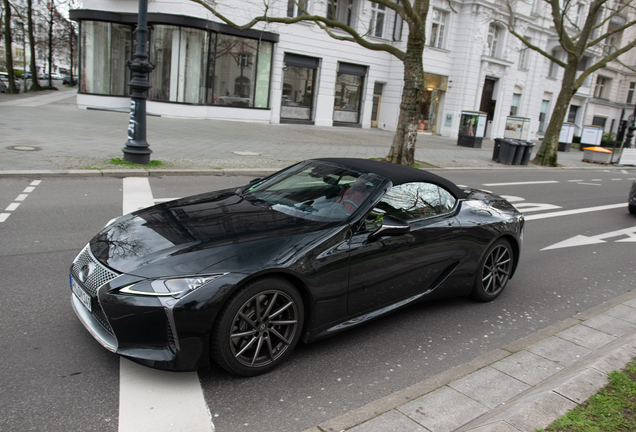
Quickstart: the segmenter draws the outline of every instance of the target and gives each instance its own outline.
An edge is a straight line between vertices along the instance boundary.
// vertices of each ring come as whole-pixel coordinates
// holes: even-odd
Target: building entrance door
[[[422,97],[420,105],[420,121],[418,127],[418,131],[436,133],[437,120],[439,108],[439,100],[441,91],[437,89],[424,89],[422,93]]]

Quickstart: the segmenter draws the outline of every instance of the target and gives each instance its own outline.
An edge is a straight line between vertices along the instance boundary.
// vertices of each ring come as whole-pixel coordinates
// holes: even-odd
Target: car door
[[[454,214],[457,202],[449,192],[437,185],[421,182],[413,182],[392,187],[377,203],[351,238],[350,255],[350,276],[348,298],[348,315],[355,315],[410,298],[433,289],[444,276],[446,270],[452,268],[462,257],[462,248],[457,246],[461,239],[461,228]],[[385,215],[403,220],[410,225],[409,233],[375,237],[370,235],[380,224]]]

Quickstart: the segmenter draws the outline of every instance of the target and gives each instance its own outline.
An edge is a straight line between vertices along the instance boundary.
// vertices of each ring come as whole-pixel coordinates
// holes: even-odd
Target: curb
[[[477,371],[567,329],[605,312],[625,302],[636,298],[636,290],[632,290],[576,315],[572,316],[498,349],[482,355],[469,362],[460,365],[420,382],[330,420],[308,429],[302,432],[343,432],[408,403],[465,376]],[[457,429],[463,431],[481,421],[485,419],[494,418],[503,410],[515,407],[514,402],[527,400],[529,393],[545,391],[540,383],[502,405],[492,409]],[[549,385],[553,384],[556,378],[566,376],[569,380],[573,372],[578,373],[586,368],[576,368],[580,363],[587,363],[591,360],[599,361],[597,352],[615,348],[621,340],[620,338],[604,347],[599,349],[574,364],[567,367],[556,376],[547,379]]]
[[[110,169],[78,170],[0,170],[0,178],[15,178],[72,177],[113,177],[117,178],[132,177],[190,176],[241,176],[264,177],[279,171],[284,168],[226,168],[224,169]],[[506,166],[502,167],[461,167],[427,168],[426,171],[446,171],[491,170],[495,171],[506,170],[518,170],[519,166]],[[534,166],[526,169],[547,170],[599,170],[601,166],[587,167],[546,167]],[[636,169],[636,167],[618,166],[601,167],[608,170]]]

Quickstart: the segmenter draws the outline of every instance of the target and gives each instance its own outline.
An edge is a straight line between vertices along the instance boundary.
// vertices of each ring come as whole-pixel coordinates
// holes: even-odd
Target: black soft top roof
[[[426,182],[438,185],[449,191],[455,198],[466,198],[466,193],[450,181],[435,174],[422,170],[411,167],[381,161],[353,158],[322,158],[314,160],[332,163],[348,167],[361,172],[374,173],[390,179],[393,185],[398,185],[411,182]]]

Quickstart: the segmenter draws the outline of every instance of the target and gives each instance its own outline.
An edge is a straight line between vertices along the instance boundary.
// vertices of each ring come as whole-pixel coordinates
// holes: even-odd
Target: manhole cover
[[[34,146],[16,145],[18,146],[13,146],[5,147],[10,150],[21,151],[38,151],[43,150],[39,147]]]

